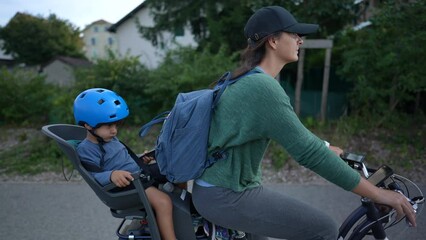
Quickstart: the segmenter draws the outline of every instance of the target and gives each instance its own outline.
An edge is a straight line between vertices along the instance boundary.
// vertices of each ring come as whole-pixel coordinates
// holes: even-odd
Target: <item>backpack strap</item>
[[[215,91],[214,99],[212,105],[213,110],[216,106],[219,100],[219,99],[227,86],[230,84],[230,80],[232,76],[231,72],[226,72],[219,80],[217,83],[217,84],[214,89]]]
[[[149,122],[143,125],[140,130],[139,132],[139,136],[142,138],[146,136],[153,125],[164,122],[169,114],[170,112],[171,111],[166,111],[162,113],[161,113],[154,118]]]
[[[249,71],[234,79],[232,79],[232,75],[231,72],[226,72],[219,80],[216,86],[215,87],[216,92],[212,106],[212,108],[215,108],[220,98],[227,86],[233,84],[242,78],[255,73],[261,73],[260,69],[254,68],[253,69]]]

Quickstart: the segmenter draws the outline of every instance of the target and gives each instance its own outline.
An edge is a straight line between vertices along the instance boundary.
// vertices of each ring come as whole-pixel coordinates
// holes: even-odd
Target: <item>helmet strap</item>
[[[106,152],[103,146],[105,144],[105,140],[95,133],[95,131],[92,127],[92,129],[88,130],[95,138],[96,136],[97,142],[98,140],[98,145],[102,153],[102,156],[100,162],[100,168],[103,168],[104,158],[104,156]]]

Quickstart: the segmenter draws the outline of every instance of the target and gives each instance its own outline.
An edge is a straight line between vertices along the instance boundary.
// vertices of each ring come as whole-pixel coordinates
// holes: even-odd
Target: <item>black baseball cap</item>
[[[267,6],[269,7],[264,7],[256,11],[250,18],[246,24],[244,29],[244,33],[247,39],[256,42],[264,37],[279,31],[294,33],[301,35],[305,35],[309,34],[314,33],[318,30],[319,26],[315,24],[298,23],[291,13],[284,8],[279,6]]]

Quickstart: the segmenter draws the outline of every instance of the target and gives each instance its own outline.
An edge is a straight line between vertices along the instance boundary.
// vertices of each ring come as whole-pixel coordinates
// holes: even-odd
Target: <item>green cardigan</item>
[[[289,98],[277,80],[264,73],[256,73],[243,78],[227,88],[220,99],[212,118],[209,140],[209,152],[219,149],[227,149],[227,159],[220,160],[207,169],[200,178],[210,184],[231,189],[235,191],[242,191],[248,188],[259,186],[261,182],[261,161],[271,139],[280,143],[293,158],[300,164],[312,170],[331,182],[347,190],[352,190],[360,182],[360,175],[325,146],[324,142],[304,127],[293,110]]]

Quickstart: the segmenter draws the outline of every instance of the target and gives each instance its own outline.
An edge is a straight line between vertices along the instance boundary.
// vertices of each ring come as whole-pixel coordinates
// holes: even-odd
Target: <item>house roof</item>
[[[108,21],[101,19],[98,20],[93,22],[89,25],[100,24],[110,24]]]
[[[146,7],[146,3],[144,2],[143,2],[139,5],[125,16],[122,18],[116,23],[112,25],[108,28],[108,31],[113,32],[115,33],[118,27],[131,18],[138,12],[145,7]]]
[[[53,62],[57,60],[62,62],[73,67],[88,67],[94,64],[91,63],[91,62],[85,59],[80,58],[76,58],[64,56],[58,56],[53,59],[48,63],[44,66],[50,65]]]
[[[86,27],[82,30],[85,31],[90,27],[94,25],[99,25],[104,24],[111,25],[111,23],[105,20],[101,19],[98,20],[93,22],[85,26]]]

